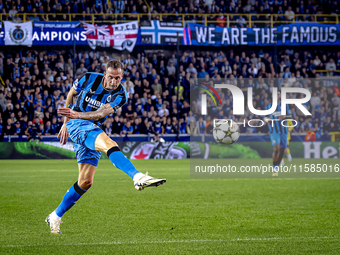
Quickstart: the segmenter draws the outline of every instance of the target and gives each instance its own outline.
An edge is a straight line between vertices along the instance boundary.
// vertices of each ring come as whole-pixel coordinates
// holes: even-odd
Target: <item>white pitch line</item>
[[[206,242],[231,242],[254,241],[265,241],[280,240],[303,239],[307,240],[312,239],[339,239],[340,237],[336,236],[333,236],[329,237],[326,236],[322,237],[283,237],[261,238],[248,238],[226,239],[209,239],[187,240],[165,240],[161,241],[137,242],[109,242],[87,243],[80,243],[58,244],[54,244],[50,245],[42,244],[15,245],[4,245],[0,246],[2,248],[7,248],[26,247],[49,246],[53,247],[54,246],[81,246],[104,245],[114,245],[137,244],[153,244],[176,243],[183,243]]]

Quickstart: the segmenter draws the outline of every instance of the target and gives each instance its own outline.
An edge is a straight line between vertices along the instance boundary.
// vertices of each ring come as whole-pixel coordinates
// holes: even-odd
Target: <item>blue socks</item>
[[[70,187],[64,196],[62,201],[55,211],[57,216],[60,217],[62,217],[65,213],[67,211],[73,206],[86,191],[80,187],[79,186],[77,181],[73,186]]]
[[[118,147],[112,147],[107,153],[108,156],[113,165],[127,174],[133,179],[133,178],[136,174],[140,173],[133,165],[130,161],[130,160],[125,157]],[[61,218],[65,213],[67,211],[75,204],[86,191],[86,190],[82,189],[78,184],[78,182],[77,182],[72,186],[70,187],[64,196],[62,201],[55,211],[56,215],[57,216]]]
[[[279,168],[280,162],[273,162],[273,172],[278,172]]]
[[[113,165],[127,174],[133,179],[134,175],[138,173],[140,173],[134,166],[130,161],[130,160],[125,157],[118,147],[112,147],[112,148],[108,150],[107,154],[109,158]]]

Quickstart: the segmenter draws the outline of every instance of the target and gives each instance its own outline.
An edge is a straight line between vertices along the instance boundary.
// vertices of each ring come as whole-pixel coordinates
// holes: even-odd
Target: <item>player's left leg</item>
[[[279,149],[278,163],[279,161],[280,163],[283,158],[284,152],[285,150],[286,149],[280,146]]]
[[[275,133],[271,133],[270,136],[271,141],[273,148],[273,152],[272,156],[273,164],[272,174],[274,177],[278,176],[278,168],[280,163],[279,159],[280,151],[280,135]]]
[[[288,136],[285,134],[281,134],[280,137],[278,156],[278,162],[282,162],[285,150],[287,149],[288,140]]]
[[[165,183],[167,179],[160,179],[154,178],[145,174],[140,173],[134,166],[129,159],[128,160],[120,150],[116,142],[115,142],[103,132],[98,134],[94,134],[91,138],[90,133],[87,140],[92,139],[94,140],[94,146],[96,151],[100,151],[106,153],[113,165],[127,174],[133,179],[136,190],[141,190],[145,188],[145,187],[158,186]]]
[[[272,174],[274,177],[278,176],[278,169],[280,161],[279,162],[280,154],[280,145],[278,144],[274,144],[273,147],[273,155],[272,153],[273,167]]]

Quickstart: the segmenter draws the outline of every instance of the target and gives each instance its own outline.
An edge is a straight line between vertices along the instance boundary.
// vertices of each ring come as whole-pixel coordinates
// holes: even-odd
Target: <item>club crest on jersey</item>
[[[103,106],[104,104],[99,101],[96,100],[91,98],[91,97],[86,96],[85,99],[86,102],[88,102],[89,106],[96,108],[99,108]]]
[[[111,98],[111,96],[110,94],[107,98],[107,102],[110,102]]]

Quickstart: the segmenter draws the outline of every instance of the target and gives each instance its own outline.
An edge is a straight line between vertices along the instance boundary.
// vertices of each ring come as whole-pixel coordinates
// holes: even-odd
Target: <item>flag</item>
[[[3,80],[1,76],[0,77],[0,84],[3,86],[5,86],[5,82]]]
[[[191,36],[191,34],[190,27],[186,28],[183,28],[183,44],[186,45],[192,45]]]
[[[4,21],[5,35],[5,45],[19,45],[32,46],[32,34],[33,30],[32,26],[32,22],[18,23],[13,23],[8,21]]]
[[[97,46],[106,47],[112,47],[118,50],[127,50],[131,52],[136,44],[138,31],[138,20],[133,22],[124,23],[116,25],[108,25],[100,26],[84,23],[83,24],[89,45],[94,50]]]
[[[154,21],[150,21],[150,23],[149,24],[145,24],[141,26],[141,43],[144,44],[160,44],[175,45],[177,42],[177,31],[179,34],[181,44],[183,40],[183,27],[182,22],[174,22]]]

